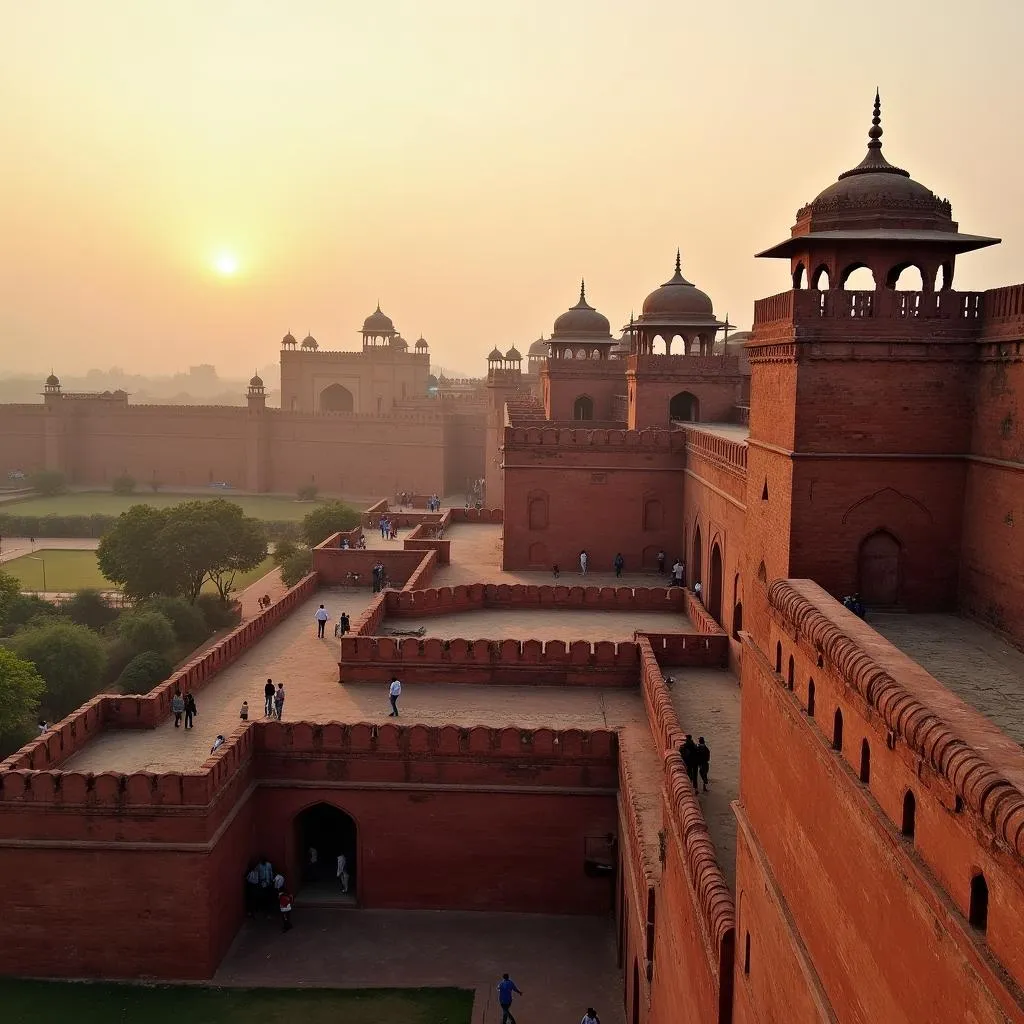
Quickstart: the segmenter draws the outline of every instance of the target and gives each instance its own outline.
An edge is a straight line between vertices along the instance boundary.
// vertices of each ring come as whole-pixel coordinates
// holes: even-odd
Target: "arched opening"
[[[530,495],[528,503],[528,524],[530,530],[539,530],[546,529],[548,525],[548,501],[546,495]]]
[[[722,556],[718,542],[712,544],[710,555],[710,577],[707,607],[715,621],[721,624],[721,619],[723,580],[723,573]]]
[[[901,572],[901,544],[889,531],[879,530],[868,536],[861,542],[858,553],[858,591],[862,603],[873,606],[890,606],[898,603]]]
[[[684,391],[676,394],[670,401],[669,418],[674,421],[695,422],[699,420],[699,401],[696,396],[689,392]]]
[[[834,750],[841,752],[843,748],[843,717],[841,709],[837,708],[834,715],[832,746]]]
[[[781,675],[782,667],[782,647],[781,642],[777,642],[776,651],[775,669],[776,673]]]
[[[953,272],[951,263],[945,262],[939,266],[936,276],[934,288],[936,292],[948,290],[952,288],[952,282]]]
[[[799,262],[793,272],[793,289],[799,290],[807,288],[807,273],[804,264]]]
[[[530,545],[528,552],[528,560],[531,568],[548,568],[549,562],[548,549],[544,543],[536,542]]]
[[[823,264],[817,267],[811,276],[811,288],[818,290],[828,290],[830,287],[830,278],[828,268]]]
[[[339,384],[331,384],[320,393],[319,404],[320,410],[324,412],[352,412],[354,408],[354,399],[352,393],[346,388]]]
[[[908,790],[904,796],[902,816],[901,831],[903,836],[909,838],[914,838],[916,829],[916,800],[912,791]]]
[[[379,395],[376,399],[377,412],[379,415],[382,411],[383,399]]]
[[[658,498],[645,499],[643,513],[643,527],[645,531],[659,530],[663,528],[664,522],[664,515],[662,502]]]
[[[840,277],[840,287],[844,290],[850,291],[875,290],[876,285],[873,272],[864,263],[855,263],[845,268]]]
[[[660,335],[653,337],[650,343],[650,353],[662,355],[668,354],[668,343],[665,338]]]
[[[696,525],[694,533],[692,559],[692,584],[702,583],[702,540],[700,526]]]
[[[987,928],[988,904],[988,886],[983,874],[979,872],[973,876],[971,880],[969,914],[969,922],[971,926],[984,932]]]
[[[897,290],[908,291],[924,291],[923,274],[919,267],[911,263],[901,263],[890,269],[886,278],[886,287]]]
[[[739,640],[740,638],[739,634],[743,628],[743,622],[742,618],[743,612],[742,607],[742,603],[735,603],[733,613],[733,627],[732,634],[734,639]]]
[[[579,421],[593,419],[593,400],[588,396],[582,395],[576,398],[573,407],[573,419]]]
[[[575,356],[577,360],[587,360],[587,350],[581,348],[576,350]]]
[[[787,681],[787,688],[792,691],[794,689],[795,671],[795,665],[793,656],[790,656],[788,660]]]
[[[758,568],[757,574],[757,578],[760,583],[765,584],[767,583],[767,576],[765,562],[761,561]]]
[[[745,932],[743,969],[745,975],[749,975],[750,971],[751,936],[749,932]]]
[[[298,407],[298,401],[296,396],[292,396],[290,400],[290,411],[296,411]]]
[[[859,775],[860,781],[866,785],[870,783],[870,747],[867,739],[862,739],[861,750],[860,768]]]
[[[640,1024],[640,976],[637,958],[634,958],[632,977],[632,1005],[631,1024]]]
[[[813,718],[815,715],[815,684],[812,678],[810,679],[808,684],[807,707],[807,711],[808,717]]]
[[[297,848],[303,864],[303,892],[313,891],[318,898],[329,897],[340,902],[355,901],[357,892],[357,829],[354,819],[338,808],[326,803],[319,803],[305,809],[296,817]]]

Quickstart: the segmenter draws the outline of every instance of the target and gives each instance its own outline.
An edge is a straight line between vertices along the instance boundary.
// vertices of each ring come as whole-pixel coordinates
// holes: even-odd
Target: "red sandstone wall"
[[[326,547],[326,543],[313,549],[313,571],[318,574],[321,584],[327,586],[345,583],[348,571],[360,574],[359,587],[372,588],[372,568],[378,562],[382,563],[392,583],[400,586],[405,584],[421,564],[429,552],[415,550],[411,551],[398,549],[383,551],[371,549],[360,550]]]
[[[26,474],[45,465],[44,423],[46,414],[42,405],[12,405],[0,405],[0,438],[4,439],[0,447],[0,478],[7,480],[8,473],[20,471]]]
[[[613,400],[615,395],[626,395],[626,363],[620,360],[612,361],[549,360],[541,374],[541,383],[546,397],[545,410],[549,421],[574,421],[574,405],[577,399],[584,396],[589,397],[593,403],[593,420],[612,421],[616,419]]]

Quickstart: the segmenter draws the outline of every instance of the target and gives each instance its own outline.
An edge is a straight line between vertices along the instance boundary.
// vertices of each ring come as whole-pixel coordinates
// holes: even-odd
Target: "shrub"
[[[291,587],[295,585],[312,570],[312,555],[310,549],[297,549],[293,555],[281,565],[281,573],[282,579],[286,586]]]
[[[111,606],[98,590],[84,588],[62,603],[60,609],[62,613],[76,623],[99,631],[119,617],[119,611]]]
[[[335,501],[324,504],[308,513],[303,519],[301,529],[306,543],[311,547],[318,545],[334,533],[351,530],[361,523],[360,513],[341,502]]]
[[[137,486],[135,478],[126,473],[113,478],[112,487],[114,493],[121,495],[129,495],[135,492]]]
[[[176,637],[181,642],[194,646],[206,639],[210,631],[202,611],[182,598],[163,596],[156,596],[139,605],[139,610],[154,611],[163,615],[170,621]]]
[[[300,550],[298,546],[293,540],[283,540],[275,543],[274,549],[272,553],[272,558],[275,564],[279,566],[286,562]]]
[[[300,486],[297,490],[297,494],[298,500],[306,502],[315,500],[319,492],[315,484],[310,483]]]
[[[147,693],[153,686],[169,677],[173,670],[171,662],[164,654],[150,650],[138,654],[129,661],[117,679],[117,689],[123,693]]]
[[[168,617],[156,610],[141,610],[123,613],[117,623],[118,637],[136,654],[148,651],[166,652],[174,646],[176,638],[174,629]]]
[[[63,493],[67,488],[66,479],[63,473],[57,470],[40,470],[30,474],[28,480],[31,487],[40,495],[51,496]]]
[[[3,625],[5,634],[10,634],[23,627],[30,626],[35,626],[59,616],[58,608],[53,604],[35,595],[19,594],[9,604]]]
[[[210,632],[216,632],[237,625],[240,620],[240,609],[237,604],[222,601],[218,594],[201,594],[195,604],[204,617]]]

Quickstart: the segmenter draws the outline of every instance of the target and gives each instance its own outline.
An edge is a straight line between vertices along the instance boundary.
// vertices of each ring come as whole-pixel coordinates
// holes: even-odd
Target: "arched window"
[[[878,530],[867,536],[861,543],[858,550],[858,591],[863,603],[870,606],[891,606],[898,603],[900,593],[902,548],[900,542],[887,530]]]
[[[676,394],[670,401],[669,416],[671,421],[696,422],[699,418],[699,401],[696,396],[689,392],[684,391]]]
[[[782,647],[781,642],[777,642],[776,651],[776,660],[775,669],[776,673],[781,674],[782,668]]]
[[[817,267],[811,276],[811,288],[818,290],[828,290],[830,287],[830,279],[828,269],[823,263]]]
[[[861,750],[860,771],[859,773],[860,781],[866,785],[870,782],[870,747],[867,739],[862,739]]]
[[[740,640],[739,634],[743,628],[742,611],[742,603],[735,603],[733,613],[733,639]]]
[[[721,550],[716,541],[711,547],[710,558],[710,576],[707,603],[708,609],[715,621],[721,625],[722,613],[723,568]]]
[[[843,748],[843,717],[841,709],[837,708],[834,715],[832,747],[835,750],[841,752]]]
[[[354,408],[354,399],[352,393],[346,388],[339,384],[331,384],[320,393],[319,400],[320,410],[324,412],[352,412]]]
[[[886,279],[886,287],[897,290],[906,291],[924,291],[923,274],[919,267],[911,263],[904,262],[895,266],[889,270]]]
[[[988,887],[983,873],[979,872],[971,878],[969,917],[970,926],[984,932],[987,928],[988,906]]]
[[[588,395],[582,395],[576,398],[573,407],[573,419],[578,421],[591,420],[594,418],[593,413],[593,401]]]
[[[750,971],[751,938],[749,931],[745,933],[744,948],[744,965],[743,969],[745,975],[749,975]]]
[[[643,530],[648,531],[659,530],[663,528],[664,524],[664,515],[663,506],[661,500],[656,498],[650,498],[644,500],[643,515]]]
[[[651,341],[650,354],[668,354],[668,342],[663,336],[657,335]]]
[[[702,581],[702,539],[699,525],[697,525],[694,532],[692,565],[692,583],[695,584]]]
[[[952,279],[953,275],[952,264],[948,262],[940,265],[936,275],[934,287],[936,292],[948,290],[952,288]]]
[[[807,273],[804,264],[799,262],[793,272],[793,286],[794,290],[807,289]]]
[[[767,577],[765,563],[761,561],[758,568],[757,577],[758,581],[763,584],[767,584]]]
[[[855,263],[845,268],[840,277],[840,284],[841,288],[848,291],[861,290],[875,290],[875,282],[873,273],[864,263]]]
[[[546,529],[548,525],[548,499],[546,494],[534,492],[528,496],[528,525],[530,530],[539,530]]]
[[[793,656],[790,656],[788,660],[787,683],[788,689],[792,691],[794,688],[795,665]]]
[[[815,684],[812,678],[810,679],[808,685],[807,708],[808,717],[813,718],[815,714]]]
[[[916,824],[916,800],[912,791],[908,790],[904,795],[901,829],[903,836],[911,839],[915,836]]]

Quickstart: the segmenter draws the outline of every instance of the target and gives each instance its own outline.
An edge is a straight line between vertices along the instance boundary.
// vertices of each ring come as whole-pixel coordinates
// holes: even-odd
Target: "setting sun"
[[[214,267],[217,272],[224,276],[232,276],[238,271],[239,265],[237,257],[231,253],[221,253],[216,258],[214,262]]]

